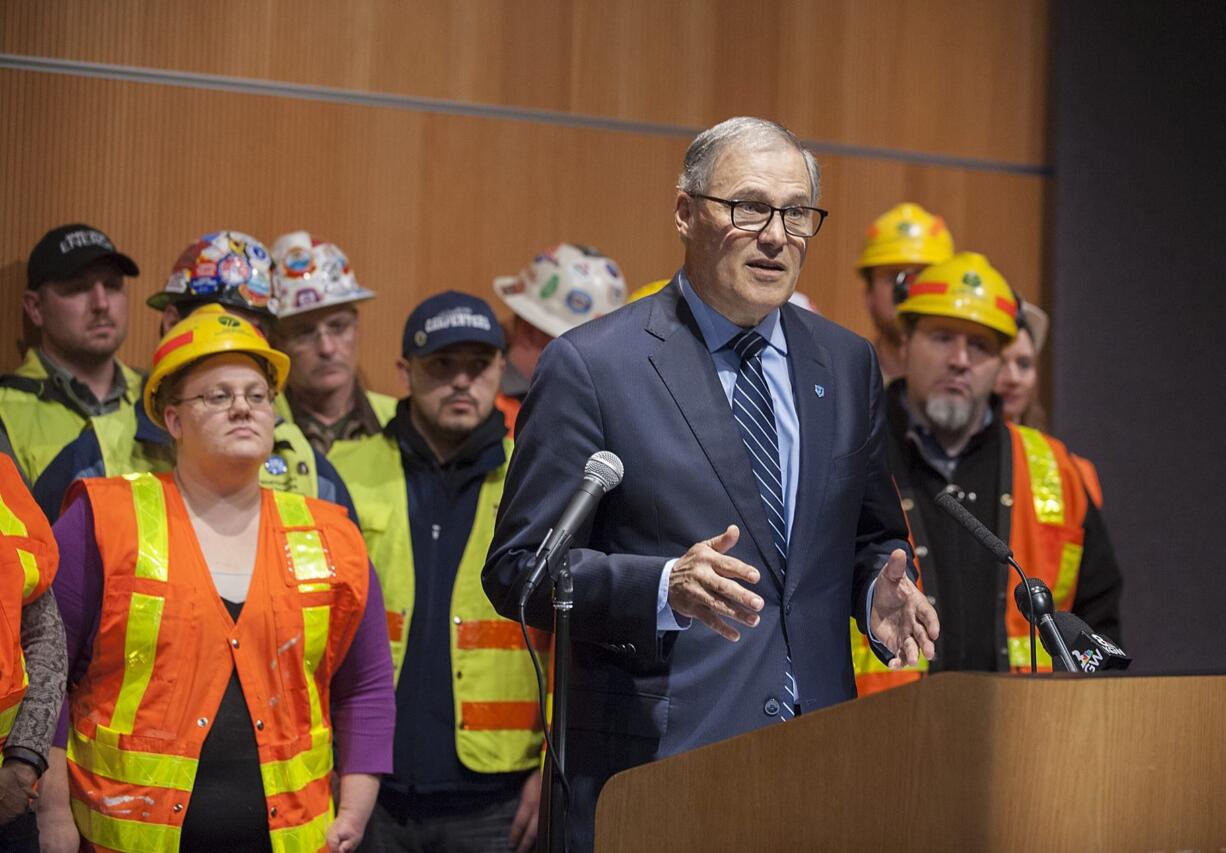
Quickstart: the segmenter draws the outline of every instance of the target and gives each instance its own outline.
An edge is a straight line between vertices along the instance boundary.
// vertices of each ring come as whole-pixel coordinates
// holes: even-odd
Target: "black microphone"
[[[1012,551],[1000,538],[996,536],[967,510],[961,504],[952,494],[958,487],[950,485],[935,497],[936,504],[952,517],[1002,563],[1012,563]]]
[[[536,553],[534,567],[522,589],[519,603],[522,608],[559,555],[566,553],[576,532],[594,512],[602,497],[620,483],[624,474],[623,462],[613,453],[608,451],[598,451],[590,456],[585,465],[583,478],[563,513]]]
[[[1026,585],[1018,583],[1014,591],[1014,597],[1017,607],[1032,625],[1036,624],[1044,647],[1053,660],[1053,668],[1071,672],[1080,672],[1053,618],[1053,603],[1051,591],[1042,580],[1031,578]]]
[[[1014,558],[1011,549],[968,511],[961,504],[954,496],[954,492],[961,492],[958,486],[951,484],[935,496],[935,503],[948,514],[974,537],[985,548],[1001,562],[1010,565],[1020,577],[1022,585],[1029,589],[1027,576]],[[1036,626],[1032,620],[1030,625],[1031,673],[1037,672]]]
[[[1052,617],[1080,672],[1093,673],[1108,670],[1126,670],[1132,660],[1121,647],[1109,639],[1093,630],[1089,625],[1072,613],[1056,612]]]

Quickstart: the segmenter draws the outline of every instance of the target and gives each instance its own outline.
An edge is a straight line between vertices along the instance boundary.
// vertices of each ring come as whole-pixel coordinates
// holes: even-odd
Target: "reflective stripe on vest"
[[[535,674],[517,623],[501,618],[486,598],[480,580],[506,475],[506,464],[487,475],[481,486],[471,530],[457,572],[451,600],[452,695],[455,707],[457,757],[474,772],[493,773],[527,769],[537,766],[542,738]],[[412,541],[401,452],[395,437],[384,434],[354,441],[336,442],[327,456],[345,481],[356,506],[367,545],[382,585],[394,668],[397,680],[404,662],[414,603],[415,580]],[[545,652],[549,648],[545,635],[532,629],[533,647]],[[508,460],[514,443],[504,438],[504,447]],[[542,654],[542,665],[548,668],[548,654]]]
[[[61,450],[78,436],[91,422],[96,430],[108,432],[130,420],[132,436],[135,428],[132,412],[143,381],[139,373],[119,362],[127,389],[116,410],[91,418],[56,400],[41,399],[29,391],[8,387],[0,387],[0,417],[8,434],[16,459],[29,483],[33,484]],[[32,348],[14,375],[27,379],[50,380],[36,351]]]
[[[13,460],[6,455],[0,454],[0,545],[0,749],[10,733],[29,683],[20,632],[23,607],[33,602],[44,593],[53,579],[58,566],[58,550],[50,526],[26,486]]]
[[[538,763],[542,727],[534,667],[526,652],[520,626],[499,616],[482,589],[481,573],[492,536],[506,471],[505,465],[487,475],[479,494],[472,526],[452,591],[450,627],[457,757],[469,768],[529,769]],[[548,641],[540,632],[528,633],[548,668]]]
[[[355,632],[366,600],[367,559],[360,538],[338,509],[293,493],[262,492],[260,548],[242,623],[222,628],[212,607],[191,605],[203,582],[192,572],[208,570],[194,555],[191,524],[168,476],[138,475],[84,482],[95,511],[95,527],[105,571],[104,608],[93,660],[74,697],[68,751],[73,813],[84,839],[111,850],[175,850],[198,767],[199,752],[232,671],[199,666],[192,643],[175,645],[175,633],[162,638],[173,601],[177,631],[195,624],[205,645],[229,646],[255,730],[273,850],[289,852],[324,850],[333,808],[329,780],[333,764],[328,685]],[[130,498],[126,522],[118,499],[116,484],[126,484]],[[174,720],[176,710],[182,719],[178,731],[158,731],[163,718]],[[127,599],[122,627],[116,621],[117,594]],[[105,644],[122,638],[122,654]],[[124,547],[124,536],[135,538],[135,550]],[[295,675],[277,665],[294,662]],[[194,676],[182,678],[182,667],[192,667]],[[107,696],[116,697],[108,720]],[[118,691],[107,689],[118,676]]]
[[[1055,610],[1071,610],[1083,552],[1084,521],[1088,505],[1088,498],[1077,466],[1063,444],[1033,428],[1009,424],[1013,450],[1014,484],[1010,545],[1018,561],[1031,577],[1043,580],[1051,590]],[[1030,653],[1029,624],[1018,610],[1010,594],[1006,606],[1006,628],[1009,664],[1016,671],[1030,671]],[[1051,657],[1040,644],[1036,651],[1037,667],[1050,672]],[[1028,476],[1018,477],[1022,470]]]

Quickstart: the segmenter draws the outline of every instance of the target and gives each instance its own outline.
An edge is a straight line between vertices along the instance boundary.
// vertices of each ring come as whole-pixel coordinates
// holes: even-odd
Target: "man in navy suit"
[[[519,420],[519,434],[483,579],[488,596],[502,614],[515,619],[520,588],[538,547],[563,510],[590,454],[607,449],[622,458],[626,475],[576,538],[569,557],[574,580],[573,660],[567,756],[571,795],[568,830],[572,850],[592,847],[595,800],[606,778],[619,771],[855,697],[847,624],[853,615],[873,636],[879,657],[896,667],[933,654],[937,615],[914,585],[903,514],[886,466],[884,398],[878,362],[868,342],[831,322],[789,304],[809,243],[821,224],[818,165],[789,130],[761,119],[735,117],[699,134],[687,152],[676,198],[675,222],[685,250],[684,266],[664,290],[558,338],[544,351]],[[528,600],[527,619],[539,628],[553,626],[548,581]]]

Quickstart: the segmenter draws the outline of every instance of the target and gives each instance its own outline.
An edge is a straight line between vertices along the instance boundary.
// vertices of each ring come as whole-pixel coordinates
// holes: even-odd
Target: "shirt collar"
[[[679,287],[697,322],[705,344],[712,354],[726,347],[735,336],[747,329],[732,322],[702,300],[696,292],[683,269],[678,274]],[[776,308],[766,315],[753,329],[765,338],[769,345],[786,357],[788,351],[786,339],[780,320],[780,309]]]
[[[74,403],[81,409],[92,415],[99,414],[112,407],[124,397],[127,391],[127,381],[117,362],[112,359],[113,377],[110,388],[101,400],[97,399],[90,388],[84,383],[79,381],[70,371],[60,365],[39,347],[36,352],[52,383]]]

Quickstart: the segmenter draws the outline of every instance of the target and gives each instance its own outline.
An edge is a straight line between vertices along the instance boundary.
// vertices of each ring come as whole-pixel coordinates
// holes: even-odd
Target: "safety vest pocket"
[[[200,633],[199,617],[194,600],[183,598],[167,604],[165,583],[130,576],[108,578],[103,596],[103,605],[88,678],[92,682],[115,684],[113,710],[104,719],[119,732],[132,732],[135,728],[154,738],[173,739],[190,710],[174,696],[189,694],[194,680],[205,676],[208,668],[173,666],[184,658],[184,649],[175,649],[178,644],[191,644]],[[189,657],[195,657],[200,651],[193,648]],[[101,722],[96,712],[89,715]]]

